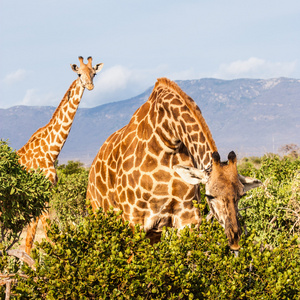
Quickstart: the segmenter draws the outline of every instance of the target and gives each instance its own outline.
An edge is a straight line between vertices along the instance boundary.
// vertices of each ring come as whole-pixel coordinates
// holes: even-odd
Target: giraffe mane
[[[162,77],[164,78],[158,78],[153,90],[156,90],[159,86],[163,86],[168,88],[179,95],[181,100],[183,100],[186,105],[194,116],[198,121],[208,142],[213,152],[218,150],[217,149],[215,142],[213,138],[210,130],[204,118],[200,109],[192,98],[185,93],[175,82],[168,79],[168,78]]]

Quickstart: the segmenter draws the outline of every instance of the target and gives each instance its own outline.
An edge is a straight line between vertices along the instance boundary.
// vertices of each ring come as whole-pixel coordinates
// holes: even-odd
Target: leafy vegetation
[[[51,192],[50,188],[51,184],[40,171],[33,171],[27,170],[18,163],[18,156],[16,152],[11,149],[5,141],[0,140],[0,242],[2,245],[2,249],[8,250],[17,242],[24,227],[30,223],[31,219],[41,215],[46,205],[50,198]]]
[[[60,180],[53,192],[51,204],[57,211],[57,218],[52,224],[48,233],[50,240],[38,243],[32,253],[36,263],[35,271],[23,264],[22,271],[27,277],[18,275],[18,281],[13,287],[13,293],[16,299],[216,299],[300,299],[300,249],[299,245],[300,217],[300,161],[294,150],[283,157],[269,154],[260,158],[245,158],[239,165],[239,172],[244,175],[259,178],[263,183],[262,187],[251,191],[240,202],[241,216],[250,234],[241,236],[241,249],[237,257],[228,247],[228,242],[223,230],[217,222],[203,222],[199,228],[185,229],[178,234],[176,230],[164,229],[161,242],[152,246],[138,226],[132,229],[125,223],[121,221],[120,213],[116,214],[111,211],[105,214],[100,210],[95,214],[85,206],[85,195],[87,183],[87,171],[79,162],[70,162],[66,165],[58,166]],[[199,205],[204,217],[208,210],[204,197],[205,189],[201,187],[202,201]]]
[[[1,275],[5,277],[18,271],[21,263],[16,259],[7,255],[7,253],[19,240],[22,230],[30,223],[32,219],[42,214],[51,195],[51,184],[40,171],[28,170],[19,164],[17,153],[10,148],[6,141],[0,140],[0,251],[1,256],[0,261],[0,267]],[[4,292],[4,286],[0,285],[0,297]]]
[[[70,226],[62,233],[57,225],[53,225],[49,234],[54,244],[46,241],[39,243],[33,254],[36,261],[36,271],[26,268],[28,279],[20,278],[14,292],[22,299],[108,299],[266,299],[298,299],[300,294],[299,286],[300,280],[300,250],[295,237],[283,242],[271,251],[254,242],[255,234],[242,238],[241,243],[242,247],[237,258],[230,250],[223,229],[216,223],[202,223],[199,229],[184,229],[178,237],[177,230],[165,229],[161,243],[151,246],[137,225],[134,231],[115,214],[111,211],[106,215],[100,211],[95,215],[91,212],[79,226]]]
[[[53,189],[53,193],[51,199],[50,206],[61,228],[65,226],[70,222],[77,224],[81,222],[83,217],[87,215],[86,200],[86,193],[88,181],[88,170],[79,162],[69,161],[67,165],[61,165],[57,167],[57,173],[59,180],[57,184]]]
[[[263,182],[263,187],[259,189],[255,189],[250,192],[247,197],[241,200],[239,208],[248,208],[241,211],[244,221],[247,225],[248,230],[255,231],[257,235],[256,240],[270,245],[271,247],[279,245],[282,239],[287,239],[292,235],[296,233],[300,236],[300,160],[291,156],[285,156],[282,158],[277,155],[267,155],[261,158],[259,169],[252,164],[242,164],[240,171],[241,174],[258,178]]]

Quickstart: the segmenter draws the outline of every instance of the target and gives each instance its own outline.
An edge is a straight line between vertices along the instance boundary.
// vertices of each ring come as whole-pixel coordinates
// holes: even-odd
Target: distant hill
[[[215,140],[222,157],[225,161],[228,152],[234,149],[240,156],[261,155],[267,152],[276,152],[280,146],[292,143],[300,145],[300,80],[285,78],[277,78],[268,80],[248,79],[226,80],[208,79],[177,81],[182,90],[194,99],[200,108]],[[91,108],[79,108],[77,113],[68,139],[59,157],[59,162],[64,163],[70,160],[79,160],[90,166],[102,144],[108,136],[128,123],[133,114],[148,98],[153,88],[152,86],[142,94],[127,100],[107,104]],[[0,109],[0,138],[9,140],[11,147],[18,149],[23,146],[37,129],[48,123],[56,107],[16,106],[6,109]]]

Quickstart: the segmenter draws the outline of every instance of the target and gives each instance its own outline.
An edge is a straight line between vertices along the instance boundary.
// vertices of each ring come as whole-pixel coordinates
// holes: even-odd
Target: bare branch
[[[240,211],[248,209],[254,207],[254,205],[250,206],[248,206],[244,208],[239,208],[238,211]]]
[[[27,253],[21,250],[15,249],[11,250],[8,250],[7,253],[10,256],[14,256],[18,258],[22,261],[26,263],[29,267],[35,271],[37,269],[34,266],[35,262]],[[3,253],[4,252],[0,251],[0,255],[3,255]]]

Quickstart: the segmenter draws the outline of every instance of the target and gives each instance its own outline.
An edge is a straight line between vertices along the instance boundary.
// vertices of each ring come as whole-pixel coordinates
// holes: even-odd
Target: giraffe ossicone
[[[228,162],[222,163],[210,131],[199,108],[193,100],[181,90],[177,84],[165,78],[158,79],[148,100],[136,111],[127,125],[110,136],[101,147],[92,164],[89,174],[87,197],[90,201],[94,210],[102,207],[106,212],[111,205],[116,210],[123,210],[122,218],[128,221],[131,226],[139,223],[146,232],[152,242],[158,241],[164,226],[173,227],[180,229],[191,224],[199,225],[201,221],[200,211],[193,204],[193,200],[200,200],[199,182],[205,184],[207,193],[207,200],[211,211],[225,229],[231,249],[237,250],[241,232],[238,216],[238,201],[245,193],[248,186],[256,187],[261,184],[259,180],[242,177],[238,174],[236,166],[236,156],[233,152],[228,155]]]
[[[55,185],[57,181],[57,176],[54,164],[67,138],[71,128],[77,109],[79,105],[85,88],[92,90],[94,86],[93,81],[94,76],[102,69],[103,64],[98,64],[92,67],[92,57],[89,57],[86,65],[83,61],[81,55],[79,58],[80,64],[79,68],[76,64],[71,65],[72,70],[78,74],[78,78],[74,81],[68,89],[48,124],[35,132],[24,146],[17,151],[19,157],[19,163],[27,168],[36,170],[40,168],[48,179]],[[26,240],[25,251],[29,254],[32,247],[39,218],[34,221],[28,226]],[[47,211],[40,217],[43,224],[44,230],[46,233],[47,224],[46,220],[50,218]]]

